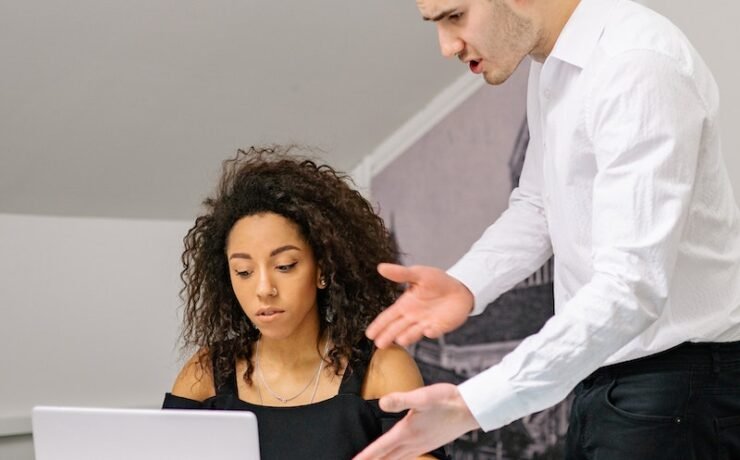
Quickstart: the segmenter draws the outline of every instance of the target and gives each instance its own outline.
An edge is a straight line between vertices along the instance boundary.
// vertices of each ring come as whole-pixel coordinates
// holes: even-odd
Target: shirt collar
[[[601,36],[612,7],[617,4],[619,0],[581,0],[561,32],[549,56],[569,63],[583,69],[597,45]]]

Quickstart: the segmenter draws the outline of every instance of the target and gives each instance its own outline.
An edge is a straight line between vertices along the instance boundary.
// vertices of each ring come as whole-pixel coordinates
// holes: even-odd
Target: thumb
[[[418,278],[416,274],[411,268],[396,264],[384,263],[380,263],[377,268],[379,274],[389,280],[399,283],[409,283],[416,282]]]
[[[399,392],[391,393],[382,397],[379,401],[380,408],[384,411],[389,412],[399,412],[408,409],[415,409],[417,410],[423,408],[427,399],[426,394],[429,388],[423,387],[407,392]]]

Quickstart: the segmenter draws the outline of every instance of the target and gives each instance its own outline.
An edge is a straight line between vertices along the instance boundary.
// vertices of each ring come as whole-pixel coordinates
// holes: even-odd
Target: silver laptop
[[[214,459],[225,460],[252,460],[259,459],[257,420],[253,413],[241,411],[116,409],[37,406],[33,408],[32,415],[33,441],[36,460],[196,460]]]

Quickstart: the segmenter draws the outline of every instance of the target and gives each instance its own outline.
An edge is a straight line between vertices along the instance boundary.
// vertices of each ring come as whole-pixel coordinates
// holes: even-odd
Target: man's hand
[[[395,303],[379,314],[367,329],[366,334],[380,348],[385,348],[394,341],[403,347],[420,340],[422,336],[436,338],[455,329],[464,323],[473,307],[474,303],[473,295],[461,282],[439,269],[433,267],[421,266],[406,267],[399,265],[382,263],[378,267],[379,274],[388,279],[400,283],[407,283],[408,287]]]
[[[449,442],[469,431],[480,427],[469,410],[455,385],[443,383],[429,386],[403,393],[392,393],[380,399],[380,405],[383,410],[389,412],[396,412],[409,409],[409,413],[390,430],[358,454],[353,460],[368,460],[387,459],[398,460],[415,458]]]

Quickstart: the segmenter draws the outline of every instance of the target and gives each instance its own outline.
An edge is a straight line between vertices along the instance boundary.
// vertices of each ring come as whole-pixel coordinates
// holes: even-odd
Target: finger
[[[398,304],[394,304],[381,312],[369,325],[366,330],[366,336],[372,340],[373,340],[391,324],[392,324],[402,317],[403,309]]]
[[[378,348],[385,348],[394,342],[399,334],[400,333],[410,328],[414,323],[412,320],[404,316],[398,316],[396,320],[388,324],[381,332],[377,334],[374,340],[375,343]]]
[[[352,460],[375,460],[381,458],[397,458],[390,455],[408,438],[408,433],[404,428],[408,423],[404,423],[407,415],[387,432],[381,436],[368,446]]]
[[[382,263],[378,265],[377,269],[380,275],[392,281],[399,283],[414,283],[418,281],[418,275],[415,270],[409,267],[406,267],[402,265],[386,263]]]
[[[400,412],[408,408],[404,398],[403,393],[396,392],[394,393],[390,393],[382,397],[379,401],[379,406],[383,411],[395,413]]]
[[[423,455],[423,450],[420,452],[414,452],[411,446],[399,445],[401,446],[397,446],[384,457],[383,456],[383,460],[412,460],[419,457],[421,455]]]
[[[380,398],[379,403],[381,410],[388,412],[399,412],[408,409],[413,409],[417,411],[426,409],[429,400],[428,393],[433,390],[432,387],[422,387],[406,392],[396,392],[390,393]]]
[[[397,441],[393,439],[392,430],[391,430],[363,449],[358,455],[353,458],[353,460],[372,460],[392,458],[391,453],[395,450]]]
[[[439,327],[435,327],[432,325],[424,327],[423,328],[422,335],[428,337],[426,338],[434,339],[438,338],[444,334],[444,333]]]
[[[351,460],[372,460],[392,458],[388,456],[393,450],[393,446],[384,446],[384,435],[377,439],[377,440],[366,447],[358,454]]]
[[[412,460],[418,456],[411,455],[410,450],[401,446],[396,446],[384,456],[379,460]]]
[[[424,331],[424,327],[418,323],[410,325],[405,331],[400,332],[395,340],[397,344],[403,347],[406,347],[413,343],[418,341],[425,335]]]

